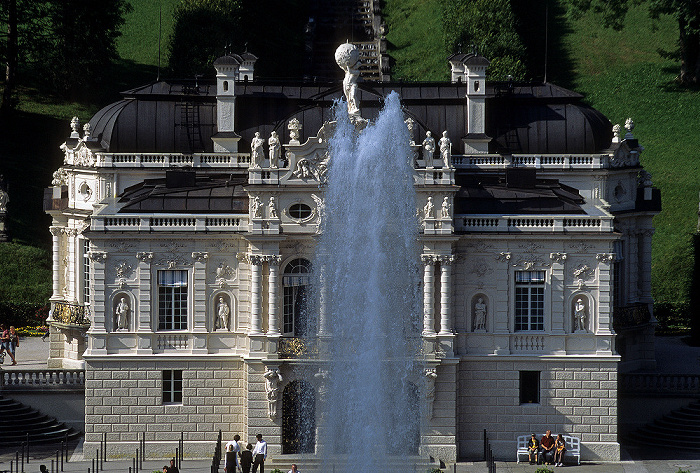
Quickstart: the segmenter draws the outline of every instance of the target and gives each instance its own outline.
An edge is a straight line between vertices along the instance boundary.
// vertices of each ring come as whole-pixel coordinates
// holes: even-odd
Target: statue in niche
[[[218,300],[217,309],[217,313],[215,325],[215,329],[229,330],[229,323],[230,309],[229,305],[226,301],[223,296],[220,296]]]
[[[115,308],[115,314],[117,329],[120,330],[128,330],[129,326],[129,314],[130,308],[128,304],[126,296],[122,296],[119,302]]]
[[[474,331],[486,331],[487,304],[484,301],[482,297],[479,297],[474,305]]]
[[[449,219],[450,217],[450,207],[449,200],[448,196],[444,196],[443,201],[441,207],[441,217],[444,219]]]
[[[443,167],[447,168],[450,164],[451,154],[451,141],[447,135],[447,131],[443,131],[442,137],[439,141],[440,152],[441,158],[443,162]]]
[[[424,219],[433,218],[434,205],[433,202],[432,196],[427,197],[427,202],[424,208]]]
[[[357,101],[357,83],[360,73],[358,66],[359,64],[359,51],[355,45],[348,43],[340,45],[336,50],[335,55],[336,64],[345,72],[343,83],[343,89],[347,104],[349,117],[359,117],[360,113],[359,107]]]
[[[574,331],[580,331],[587,332],[587,319],[588,319],[586,303],[583,297],[580,297],[576,299],[574,306],[574,324],[575,326]]]
[[[427,419],[433,419],[433,407],[435,395],[435,382],[437,377],[436,368],[429,368],[424,370],[425,393],[426,411],[426,415]]]
[[[279,389],[279,384],[283,379],[277,368],[269,368],[264,374],[266,381],[265,387],[268,401],[268,410],[270,419],[275,419],[277,416],[277,405]]]
[[[264,152],[263,148],[264,140],[260,136],[260,132],[256,131],[254,137],[251,142],[251,167],[255,168],[259,168],[264,158]]]
[[[255,196],[251,205],[252,215],[253,218],[262,218],[262,204],[260,198],[257,196]]]
[[[268,214],[270,219],[276,219],[278,218],[277,214],[275,198],[274,196],[271,196],[269,200],[268,207]]]
[[[436,147],[435,140],[432,136],[431,132],[427,130],[426,137],[422,142],[423,152],[423,158],[426,162],[426,166],[432,166],[432,160]]]
[[[272,131],[269,139],[268,140],[269,154],[270,168],[278,168],[278,162],[281,156],[281,144],[278,136],[276,132]]]

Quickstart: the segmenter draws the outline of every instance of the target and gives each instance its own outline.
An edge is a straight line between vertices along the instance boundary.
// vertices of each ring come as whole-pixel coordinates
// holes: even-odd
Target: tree
[[[488,72],[489,79],[503,80],[509,75],[516,79],[524,79],[526,72],[524,62],[524,46],[517,32],[516,25],[516,18],[511,7],[511,0],[443,0],[444,37],[448,52],[469,51],[473,45],[479,52],[492,62]]]
[[[102,0],[97,4],[91,0],[4,0],[0,5],[0,55],[5,65],[5,77],[2,99],[2,109],[6,111],[13,106],[13,93],[20,82],[31,83],[60,96],[74,95],[97,84],[109,74],[108,67],[117,57],[115,41],[120,34],[119,29],[124,22],[123,15],[131,9],[127,0]]]
[[[226,52],[241,53],[247,50],[260,58],[256,66],[256,75],[270,77],[301,77],[304,60],[304,27],[309,18],[307,1],[301,0],[267,0],[263,2],[258,0],[181,0],[175,11],[173,32],[170,39],[170,56],[169,63],[172,74],[177,77],[190,77],[196,74],[213,74],[213,61]]]
[[[592,10],[601,15],[605,27],[611,27],[617,30],[623,29],[625,16],[630,6],[645,2],[648,8],[649,14],[652,19],[657,19],[662,15],[670,15],[678,22],[679,28],[678,50],[675,55],[680,61],[680,72],[676,79],[683,85],[697,85],[700,80],[700,2],[696,0],[566,0],[569,15],[574,18],[586,11]]]

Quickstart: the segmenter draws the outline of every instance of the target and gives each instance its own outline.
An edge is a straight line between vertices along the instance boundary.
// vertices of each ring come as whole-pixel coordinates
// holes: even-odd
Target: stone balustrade
[[[674,397],[696,397],[700,396],[700,374],[619,374],[619,390],[621,394],[636,395],[656,395]]]
[[[15,391],[26,390],[30,391],[45,390],[83,390],[85,386],[85,374],[84,370],[58,370],[36,369],[25,369],[21,370],[5,370],[0,373],[0,386],[3,391],[8,390]]]
[[[541,155],[535,155],[515,154],[511,155],[489,154],[480,154],[478,155],[452,155],[452,162],[453,166],[460,169],[477,169],[490,170],[503,169],[511,167],[558,170],[581,169],[598,169],[610,167],[610,155],[602,154],[598,155],[592,154]]]
[[[146,232],[169,231],[211,231],[244,232],[248,231],[248,216],[239,214],[198,215],[194,217],[185,217],[173,215],[142,215],[138,217],[118,216],[93,216],[91,220],[91,229],[99,231],[141,231]]]
[[[96,153],[96,167],[118,168],[122,167],[165,168],[182,166],[203,167],[217,167],[226,168],[237,167],[247,169],[250,163],[250,153],[199,153],[191,154],[171,153],[167,154],[159,153]]]
[[[572,231],[581,232],[613,232],[613,217],[603,216],[578,216],[574,217],[552,216],[489,216],[455,215],[455,230],[459,232],[498,232],[502,233],[525,232],[568,232]]]

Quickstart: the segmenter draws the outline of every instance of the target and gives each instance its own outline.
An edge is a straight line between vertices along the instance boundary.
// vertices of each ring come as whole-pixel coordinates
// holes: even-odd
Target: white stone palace
[[[310,304],[314,253],[323,213],[332,101],[350,93],[353,119],[373,120],[391,90],[399,92],[411,141],[418,216],[421,222],[422,320],[422,379],[415,380],[423,413],[417,455],[445,462],[482,458],[482,429],[488,429],[497,458],[513,458],[516,436],[549,429],[581,438],[583,460],[620,460],[617,433],[617,372],[654,367],[651,274],[652,217],[660,210],[660,195],[639,163],[642,148],[633,135],[634,122],[613,126],[602,114],[583,103],[580,95],[549,83],[486,82],[487,60],[475,53],[450,56],[452,81],[443,83],[356,82],[356,75],[342,83],[260,81],[255,75],[255,56],[248,53],[216,59],[216,81],[161,81],[124,92],[121,100],[102,109],[83,126],[74,118],[70,135],[61,147],[66,157],[47,192],[46,209],[52,217],[53,253],[52,339],[49,367],[85,367],[85,452],[94,451],[105,431],[112,449],[133,453],[143,432],[152,447],[172,452],[183,431],[189,455],[209,456],[219,428],[227,440],[237,433],[247,442],[262,432],[275,462],[315,453],[313,401],[324,387],[323,365],[312,363],[314,334],[303,321],[312,306],[322,330],[324,305]]]

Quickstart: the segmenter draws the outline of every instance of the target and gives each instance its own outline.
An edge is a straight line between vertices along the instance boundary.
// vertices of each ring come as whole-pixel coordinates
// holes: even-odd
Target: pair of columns
[[[263,264],[267,263],[269,268],[268,291],[268,335],[279,335],[280,333],[278,326],[278,279],[279,267],[281,260],[281,256],[277,255],[248,255],[248,262],[251,266],[251,318],[250,335],[262,335],[262,314],[261,310],[262,288],[261,280]]]
[[[434,298],[435,292],[434,281],[436,268],[439,263],[440,273],[440,330],[437,335],[447,335],[452,333],[451,306],[451,275],[452,263],[455,258],[453,255],[426,255],[421,256],[424,267],[423,285],[424,291],[424,311],[423,336],[427,336],[436,335],[434,328],[435,322],[435,302]]]

